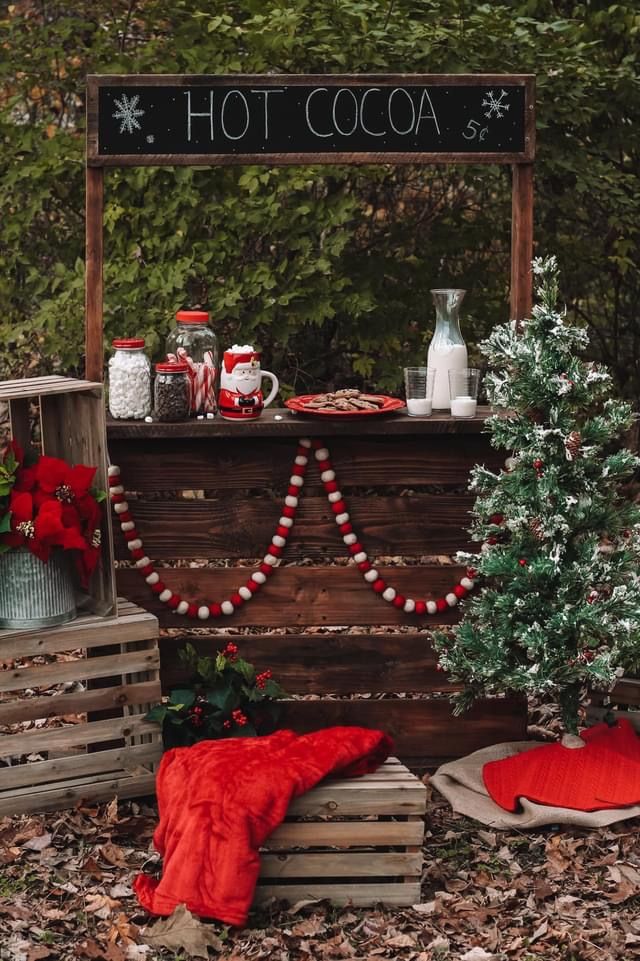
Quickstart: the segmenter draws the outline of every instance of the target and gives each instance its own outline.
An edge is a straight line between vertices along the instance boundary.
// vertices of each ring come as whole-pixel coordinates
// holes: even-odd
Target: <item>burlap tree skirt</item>
[[[520,799],[521,810],[513,813],[501,808],[491,799],[483,782],[482,771],[485,764],[543,747],[540,741],[522,741],[503,743],[479,750],[464,758],[442,765],[429,781],[450,803],[454,811],[496,829],[520,829],[535,828],[552,824],[565,824],[588,828],[596,828],[640,816],[640,804],[632,806],[587,812],[532,802],[525,798]]]

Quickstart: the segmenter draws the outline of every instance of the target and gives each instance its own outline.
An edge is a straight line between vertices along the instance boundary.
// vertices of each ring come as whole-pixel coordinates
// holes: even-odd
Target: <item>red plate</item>
[[[314,394],[297,396],[285,401],[285,406],[292,411],[306,415],[324,417],[346,417],[351,418],[356,417],[381,415],[402,409],[406,406],[402,400],[384,395],[370,394],[383,401],[382,406],[374,410],[344,411],[316,409],[308,409],[303,405],[320,395]]]

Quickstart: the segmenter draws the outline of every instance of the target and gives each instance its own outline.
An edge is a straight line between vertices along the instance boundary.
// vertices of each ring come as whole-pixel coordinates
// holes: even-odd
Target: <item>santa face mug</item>
[[[273,400],[279,388],[278,379],[273,373],[261,370],[260,355],[251,345],[234,345],[224,352],[220,378],[220,389],[218,399],[219,414],[226,419],[248,420],[258,418],[262,412]],[[263,378],[269,379],[273,385],[265,400],[261,388]]]

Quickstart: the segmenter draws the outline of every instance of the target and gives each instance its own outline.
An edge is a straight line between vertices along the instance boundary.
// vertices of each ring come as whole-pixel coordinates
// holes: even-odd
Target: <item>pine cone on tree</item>
[[[574,460],[578,455],[581,447],[582,439],[581,435],[579,431],[572,431],[565,440],[565,444],[566,456],[569,461]]]
[[[544,539],[544,534],[542,524],[540,518],[533,518],[529,523],[529,529],[535,538],[541,541]]]

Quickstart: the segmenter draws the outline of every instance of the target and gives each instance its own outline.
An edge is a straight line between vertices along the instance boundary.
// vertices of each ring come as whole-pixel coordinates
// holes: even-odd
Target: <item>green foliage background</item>
[[[537,251],[557,253],[572,318],[590,328],[594,353],[612,367],[623,394],[636,395],[640,386],[640,327],[636,320],[640,278],[637,250],[640,215],[640,106],[638,71],[640,13],[635,3],[536,1],[478,3],[469,0],[107,0],[20,0],[0,4],[0,372],[81,369],[83,332],[84,79],[88,72],[533,72],[538,78],[538,135],[536,233]],[[358,381],[388,389],[398,387],[401,365],[422,354],[434,323],[428,288],[452,284],[468,288],[463,330],[471,344],[508,316],[510,192],[508,167],[366,168],[141,168],[106,172],[106,336],[142,333],[158,355],[176,308],[206,302],[224,345],[253,339],[263,347],[266,364],[281,373],[285,392]]]

